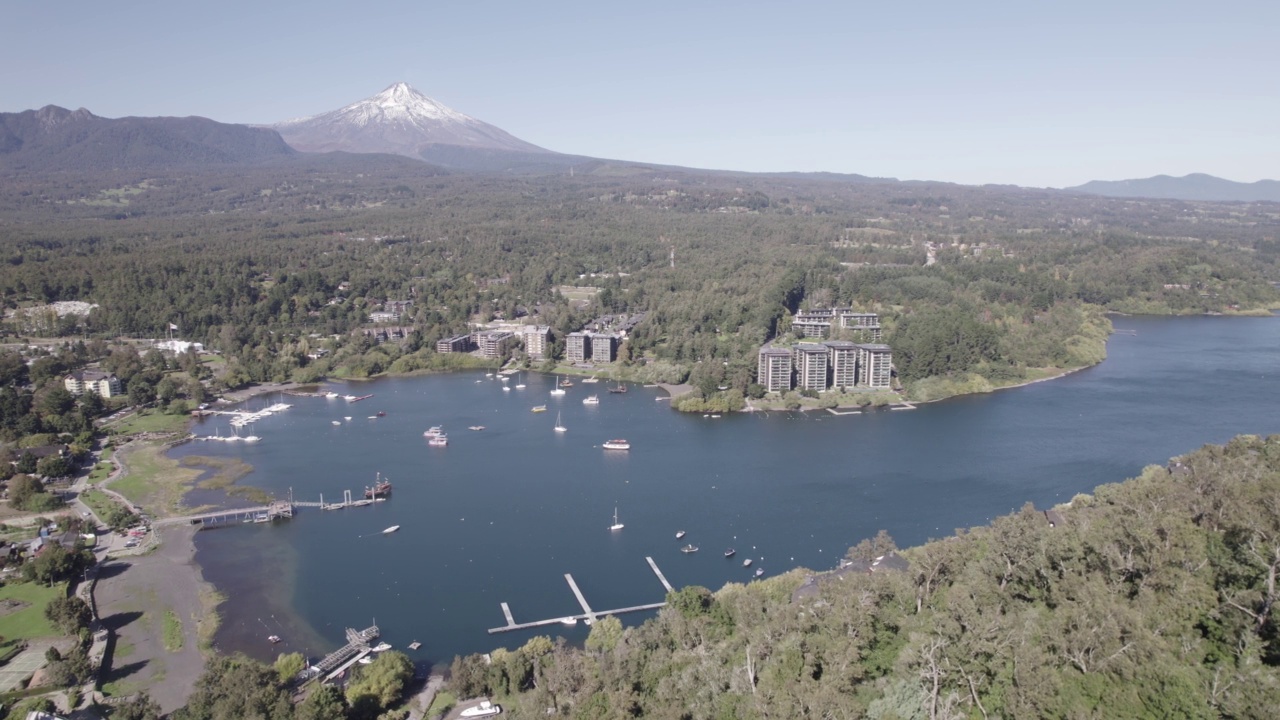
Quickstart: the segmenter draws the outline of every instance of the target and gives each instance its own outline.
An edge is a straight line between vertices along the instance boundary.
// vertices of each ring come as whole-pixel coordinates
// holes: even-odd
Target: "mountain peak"
[[[337,110],[306,118],[278,123],[273,126],[294,149],[315,152],[336,151],[393,153],[421,159],[423,150],[435,145],[451,145],[474,148],[542,153],[546,150],[520,140],[495,127],[456,111],[418,91],[405,82],[396,82],[377,94]]]

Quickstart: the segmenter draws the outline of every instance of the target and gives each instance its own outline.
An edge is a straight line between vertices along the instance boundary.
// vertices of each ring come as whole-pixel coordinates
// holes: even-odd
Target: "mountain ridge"
[[[1181,177],[1158,175],[1147,178],[1112,181],[1091,181],[1078,186],[1062,188],[1066,191],[1111,197],[1122,197],[1219,202],[1223,201],[1252,202],[1261,201],[1280,202],[1280,181],[1265,179],[1250,183],[1237,182],[1203,173],[1192,173]]]

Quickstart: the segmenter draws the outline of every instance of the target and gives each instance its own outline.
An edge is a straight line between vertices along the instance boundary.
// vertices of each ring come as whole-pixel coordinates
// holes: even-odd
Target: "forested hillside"
[[[600,166],[598,175],[530,178],[452,175],[400,158],[370,156],[221,171],[10,175],[0,191],[0,294],[9,309],[59,300],[84,300],[101,306],[83,321],[65,317],[57,327],[63,336],[162,336],[173,322],[182,336],[228,355],[231,382],[371,375],[437,365],[432,343],[475,320],[527,315],[565,334],[599,311],[649,311],[622,351],[619,374],[746,392],[753,380],[758,345],[787,330],[791,315],[802,306],[840,304],[881,313],[901,380],[915,397],[928,398],[1015,381],[1044,368],[1076,367],[1100,360],[1108,325],[1099,311],[1200,313],[1248,311],[1275,305],[1280,218],[1272,206],[1109,200],[1038,191],[760,176],[745,177]],[[354,331],[387,299],[414,299],[405,342],[381,344]],[[555,289],[563,285],[595,288],[590,307],[574,306]]]
[[[1029,507],[992,523],[901,552],[910,569],[833,573],[793,598],[809,573],[803,570],[746,585],[730,584],[715,593],[693,586],[672,593],[657,619],[626,630],[613,618],[596,623],[582,649],[538,637],[517,648],[454,660],[451,684],[461,697],[493,694],[513,717],[612,718],[999,718],[1271,718],[1280,699],[1280,640],[1275,617],[1280,550],[1280,437],[1242,436],[1223,446],[1208,446],[1166,467],[1148,467],[1139,478],[1102,487],[1049,515]],[[883,535],[850,549],[850,558],[863,561],[886,554],[892,543]]]

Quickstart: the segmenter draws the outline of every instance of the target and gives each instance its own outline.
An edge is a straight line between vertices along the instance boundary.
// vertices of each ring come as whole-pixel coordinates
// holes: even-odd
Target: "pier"
[[[293,505],[288,502],[274,502],[269,505],[216,511],[193,515],[163,519],[155,522],[156,525],[191,524],[199,524],[202,528],[228,525],[237,523],[268,522],[278,519],[293,518]]]
[[[369,643],[380,636],[379,628],[375,625],[360,631],[349,628],[346,629],[347,644],[327,656],[299,674],[298,681],[307,682],[317,679],[328,680],[345,670],[372,651]]]
[[[489,629],[488,633],[493,634],[559,624],[568,625],[576,624],[580,620],[590,625],[601,617],[658,609],[665,606],[665,602],[652,603],[606,610],[593,610],[571,575],[567,573],[563,576],[582,609],[583,613],[522,623],[516,622],[507,602],[501,602],[500,606],[507,625]],[[667,592],[674,590],[651,557],[645,557],[646,561]]]

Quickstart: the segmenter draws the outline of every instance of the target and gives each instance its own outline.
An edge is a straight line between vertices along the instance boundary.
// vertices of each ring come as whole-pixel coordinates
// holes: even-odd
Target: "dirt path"
[[[95,591],[97,607],[103,622],[117,634],[112,654],[103,678],[104,690],[111,695],[124,695],[144,690],[168,713],[184,705],[204,667],[204,658],[199,648],[198,623],[207,619],[201,592],[207,588],[194,561],[194,527],[166,528],[160,548],[151,554],[112,561],[103,566]]]

